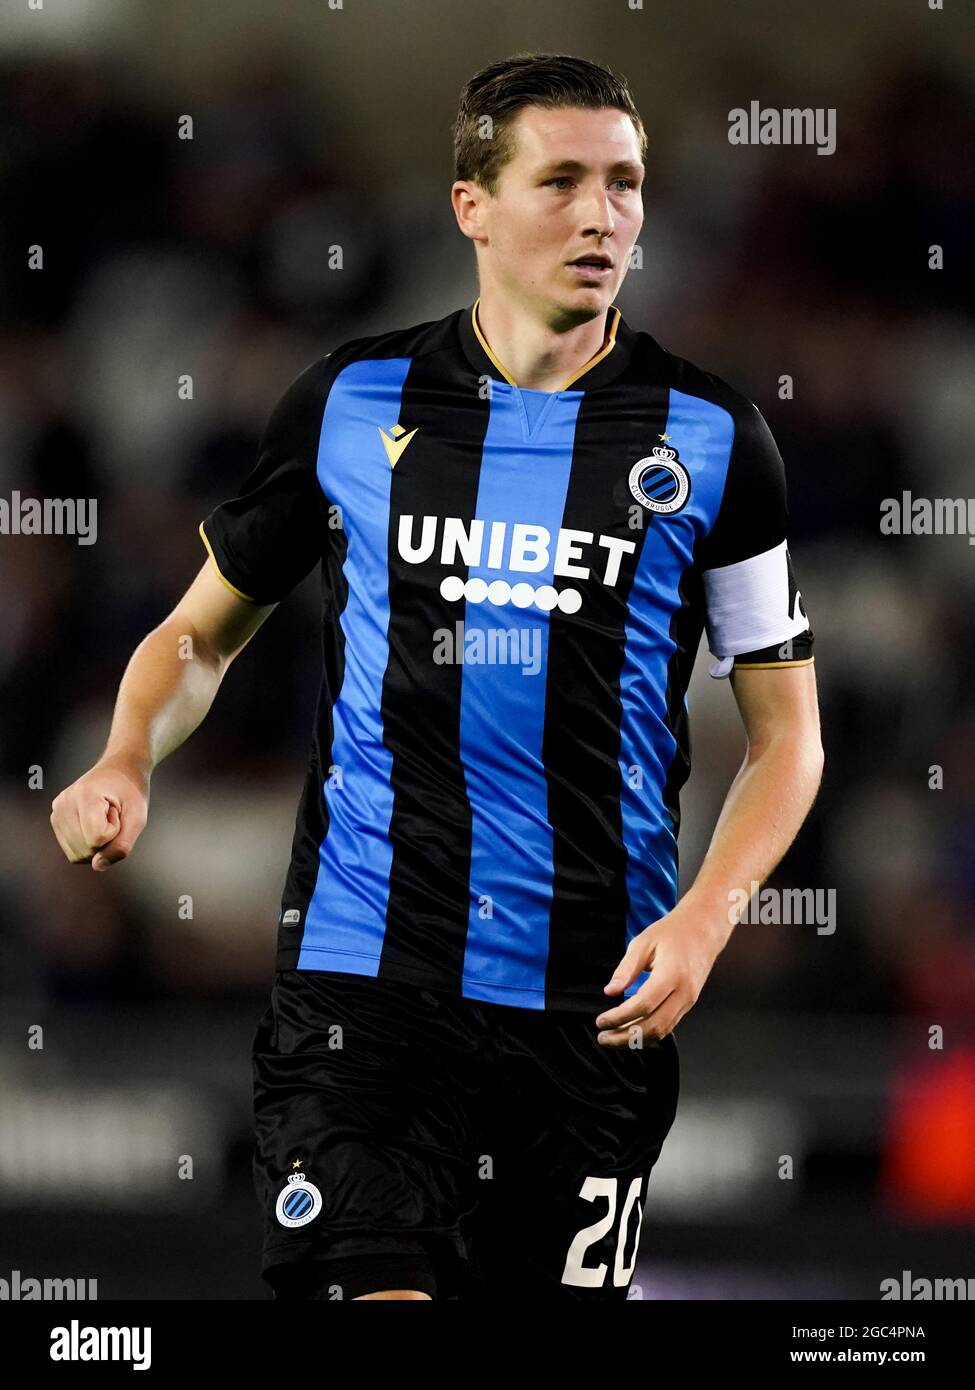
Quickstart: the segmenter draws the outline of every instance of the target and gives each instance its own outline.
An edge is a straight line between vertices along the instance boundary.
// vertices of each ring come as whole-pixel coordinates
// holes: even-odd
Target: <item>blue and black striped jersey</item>
[[[556,392],[519,389],[482,337],[475,304],[435,322],[346,343],[309,367],[288,388],[270,418],[255,467],[236,497],[215,508],[199,527],[220,576],[239,596],[273,605],[321,564],[324,678],[278,923],[278,966],[384,977],[512,1006],[595,1011],[605,1008],[603,988],[632,936],[673,908],[677,894],[678,793],[690,769],[686,690],[703,630],[722,666],[810,661],[810,633],[786,546],[786,493],[783,463],[759,410],[723,381],[668,353],[609,309],[603,349]]]

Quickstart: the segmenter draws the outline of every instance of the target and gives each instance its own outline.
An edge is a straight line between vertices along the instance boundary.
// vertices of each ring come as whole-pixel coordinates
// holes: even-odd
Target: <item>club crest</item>
[[[679,511],[686,503],[690,490],[690,479],[686,469],[680,461],[676,449],[667,445],[654,446],[651,454],[638,461],[631,470],[629,476],[629,487],[633,496],[643,507],[657,514],[666,515]]]

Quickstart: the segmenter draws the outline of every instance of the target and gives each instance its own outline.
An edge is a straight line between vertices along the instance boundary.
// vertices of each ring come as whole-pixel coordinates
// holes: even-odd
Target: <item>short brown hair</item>
[[[458,114],[453,128],[455,180],[472,180],[494,195],[500,170],[514,154],[509,125],[522,108],[532,105],[551,109],[563,107],[617,108],[631,117],[639,138],[641,160],[645,160],[647,136],[625,79],[606,67],[581,58],[560,54],[520,53],[485,67],[467,82],[461,94]],[[489,117],[490,138],[485,138],[483,121]]]

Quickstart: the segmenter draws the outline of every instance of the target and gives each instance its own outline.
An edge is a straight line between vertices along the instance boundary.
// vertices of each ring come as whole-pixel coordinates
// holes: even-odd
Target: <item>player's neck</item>
[[[485,287],[476,303],[475,324],[490,353],[513,381],[521,388],[552,392],[556,391],[603,349],[605,344],[607,315],[603,314],[588,322],[562,333],[555,331]]]

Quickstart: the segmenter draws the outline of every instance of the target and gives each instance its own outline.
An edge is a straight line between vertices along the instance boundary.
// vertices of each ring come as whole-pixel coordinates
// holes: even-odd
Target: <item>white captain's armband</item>
[[[709,649],[716,659],[709,667],[709,674],[717,679],[729,676],[733,668],[755,669],[811,663],[813,635],[796,581],[785,541],[767,551],[732,564],[703,571],[706,606],[706,625]]]

